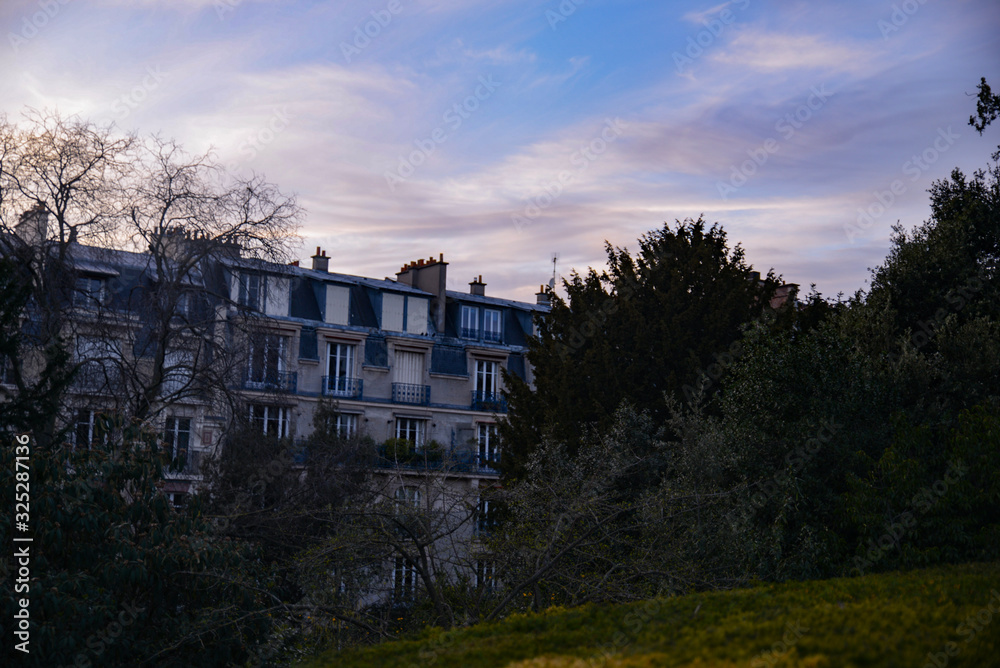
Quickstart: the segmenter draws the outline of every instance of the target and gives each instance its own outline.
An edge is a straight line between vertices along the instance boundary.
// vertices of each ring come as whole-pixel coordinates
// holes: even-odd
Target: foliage
[[[538,322],[538,336],[529,343],[528,359],[534,368],[535,388],[531,391],[522,380],[505,373],[509,411],[499,427],[504,444],[500,468],[506,480],[518,478],[533,449],[547,435],[566,444],[572,457],[584,432],[591,425],[602,431],[611,424],[615,412],[624,399],[662,424],[667,414],[663,395],[681,396],[683,385],[692,383],[740,337],[740,326],[761,315],[779,281],[769,273],[762,282],[746,263],[741,246],[730,249],[724,230],[699,218],[649,232],[640,239],[638,254],[606,245],[609,269],[601,274],[592,269],[584,276],[574,273],[564,284],[569,299],[551,294],[551,311]]]
[[[32,534],[29,590],[15,593],[12,573],[17,572],[11,550],[2,558],[2,632],[10,639],[16,599],[30,599],[32,653],[17,657],[25,665],[136,665],[146,660],[150,665],[173,666],[215,665],[246,660],[247,650],[267,632],[268,624],[256,587],[237,584],[238,580],[254,582],[255,553],[237,542],[215,538],[196,500],[180,511],[173,509],[161,490],[166,454],[160,450],[157,434],[145,423],[107,413],[103,418],[103,438],[89,448],[69,446],[59,432],[48,442],[35,438],[36,429],[43,430],[59,407],[68,372],[65,355],[53,354],[45,375],[40,380],[18,379],[24,389],[0,405],[0,495],[12,501],[15,490],[15,434],[27,434],[29,442],[29,526]],[[27,290],[5,289],[0,291],[0,353],[17,358],[24,349],[22,319],[27,301]],[[0,540],[9,545],[26,545],[11,542],[13,513],[0,516]],[[7,262],[0,262],[0,285],[13,287],[18,274]]]
[[[593,430],[585,435],[574,458],[569,457],[564,443],[545,439],[526,465],[526,474],[514,484],[498,491],[492,498],[505,506],[504,522],[486,538],[504,584],[499,602],[487,619],[528,607],[538,610],[553,605],[577,605],[590,601],[630,601],[669,591],[681,591],[705,585],[707,579],[714,578],[687,537],[697,524],[704,503],[697,495],[667,483],[636,491],[635,481],[644,478],[646,470],[662,468],[662,460],[669,458],[651,418],[625,405],[616,413],[612,427],[603,435]]]
[[[765,585],[743,590],[706,593],[655,599],[623,605],[589,605],[567,610],[556,608],[541,614],[514,615],[501,621],[455,631],[429,628],[420,635],[376,647],[320,656],[305,664],[309,668],[376,666],[386,668],[426,665],[483,667],[496,666],[745,666],[815,666],[888,665],[920,666],[938,654],[951,666],[991,666],[1000,648],[994,629],[1000,597],[997,587],[1000,569],[995,563],[960,566],[858,578]],[[981,614],[992,605],[992,623],[975,619]],[[955,656],[947,654],[948,643],[954,643]]]
[[[410,440],[403,438],[394,438],[387,439],[383,447],[383,455],[390,461],[407,462],[414,456],[414,448],[413,444]]]
[[[174,510],[161,490],[163,467],[156,436],[141,425],[125,425],[107,430],[114,435],[107,445],[73,451],[68,446],[31,448],[31,525],[33,532],[30,591],[32,630],[31,660],[38,665],[110,665],[211,666],[245,661],[248,648],[269,629],[261,598],[254,587],[239,583],[256,562],[254,553],[238,543],[216,539],[196,500],[181,511]],[[13,497],[14,452],[8,431],[1,451],[4,497]],[[14,617],[12,578],[4,577],[4,626]],[[8,514],[0,522],[2,540],[9,545],[12,528]],[[5,573],[11,566],[10,556],[4,557]]]

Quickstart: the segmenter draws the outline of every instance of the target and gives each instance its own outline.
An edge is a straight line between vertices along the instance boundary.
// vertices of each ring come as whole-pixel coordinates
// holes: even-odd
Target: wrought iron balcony
[[[437,470],[468,473],[480,473],[491,477],[499,475],[497,462],[484,460],[477,456],[476,452],[467,449],[449,448],[437,450],[417,449],[402,453],[383,445],[376,448],[376,453],[371,465],[377,468],[390,469]]]
[[[490,392],[475,390],[472,393],[471,409],[473,410],[497,413],[507,413],[507,403],[500,392]]]
[[[483,339],[485,342],[500,343],[502,338],[501,332],[499,330],[493,331],[487,330],[483,330]]]
[[[478,328],[461,327],[461,337],[465,339],[469,339],[476,340],[479,338],[479,332]]]
[[[426,385],[422,385],[401,383],[392,383],[392,402],[397,403],[424,405],[429,404],[430,398],[430,386]]]
[[[269,392],[294,393],[297,387],[297,372],[292,372],[269,369],[262,372],[256,370],[247,372],[244,377],[243,389]]]
[[[76,391],[109,394],[124,392],[124,385],[120,371],[116,366],[95,362],[88,362],[79,367],[72,381],[72,386]]]
[[[363,379],[343,376],[324,376],[322,382],[323,394],[327,396],[350,398],[361,398],[363,391]]]

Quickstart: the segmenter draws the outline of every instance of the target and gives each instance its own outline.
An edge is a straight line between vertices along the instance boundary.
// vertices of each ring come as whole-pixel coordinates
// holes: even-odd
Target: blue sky
[[[827,296],[860,289],[887,252],[892,224],[914,227],[929,216],[927,188],[958,166],[967,172],[983,167],[1000,140],[997,127],[981,138],[967,124],[980,76],[1000,85],[1000,4],[993,0],[935,0],[814,2],[738,0],[726,3],[575,0],[386,0],[345,2],[261,0],[5,0],[0,7],[0,112],[15,120],[26,107],[49,109],[177,139],[192,153],[213,149],[235,172],[262,172],[306,207],[301,258],[321,245],[332,258],[331,271],[390,277],[407,261],[445,253],[451,289],[465,290],[471,278],[482,273],[489,294],[529,300],[551,274],[551,253],[559,252],[559,274],[604,264],[604,240],[635,249],[637,236],[672,220],[700,216],[722,224],[759,270],[773,268],[788,281],[816,285]]]

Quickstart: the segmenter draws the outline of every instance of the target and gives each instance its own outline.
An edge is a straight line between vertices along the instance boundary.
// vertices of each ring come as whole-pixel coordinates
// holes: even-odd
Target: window
[[[15,385],[14,375],[13,360],[6,356],[0,354],[0,384],[11,386]]]
[[[75,360],[80,366],[74,378],[74,384],[78,389],[90,391],[118,391],[121,378],[119,363],[121,356],[112,341],[96,337],[80,335],[76,340]]]
[[[396,438],[405,439],[414,444],[415,448],[419,448],[423,445],[425,426],[425,420],[412,418],[397,418],[396,423]]]
[[[80,448],[90,449],[95,445],[106,443],[109,422],[101,413],[85,409],[77,411],[73,442],[73,449]]]
[[[462,338],[474,339],[478,338],[478,308],[464,305],[461,308],[461,334]]]
[[[164,356],[163,375],[161,386],[161,396],[168,396],[190,389],[194,373],[194,355],[191,351],[174,350],[166,352]]]
[[[495,561],[489,560],[477,560],[476,565],[476,584],[477,588],[492,590],[496,589]]]
[[[408,602],[413,600],[416,592],[416,568],[409,560],[404,557],[396,557],[394,563],[392,583],[393,587],[393,597],[395,602]]]
[[[479,465],[492,468],[496,468],[500,458],[499,438],[495,424],[479,423],[478,428],[479,460]]]
[[[397,489],[395,493],[395,500],[398,506],[402,508],[420,508],[420,492],[418,488],[410,486],[404,486]]]
[[[186,319],[191,315],[194,301],[194,293],[187,291],[183,291],[178,297],[175,309],[175,315]]]
[[[285,375],[286,367],[285,359],[288,346],[288,337],[272,334],[268,334],[255,341],[251,341],[249,353],[249,360],[247,382],[248,388],[265,389],[283,389],[286,381]]]
[[[501,312],[497,310],[486,309],[484,313],[483,333],[485,341],[494,342],[501,342]]]
[[[330,343],[329,348],[327,368],[327,392],[332,395],[347,396],[355,396],[357,392],[356,381],[354,374],[355,346],[350,344],[336,343]]]
[[[266,291],[266,278],[258,274],[250,273],[244,273],[241,277],[239,289],[239,304],[254,310],[263,311],[265,307],[264,299],[263,298]]]
[[[425,353],[401,350],[397,350],[394,355],[393,370],[392,401],[397,403],[418,404],[428,404],[430,387],[424,384],[424,365]]]
[[[187,499],[187,494],[182,492],[172,492],[168,494],[168,498],[172,506],[176,509],[182,509],[186,503]]]
[[[477,514],[477,522],[476,526],[479,533],[487,533],[495,526],[496,522],[495,505],[489,500],[481,498],[478,503]]]
[[[476,390],[481,401],[492,401],[496,399],[499,375],[499,366],[497,362],[491,361],[478,360],[476,363]]]
[[[289,434],[289,428],[290,412],[289,408],[265,405],[250,405],[249,410],[250,420],[261,429],[264,434],[280,438],[286,438]]]
[[[102,305],[105,297],[104,282],[103,278],[84,276],[79,276],[75,282],[75,288],[73,300],[74,305],[85,308],[95,308]]]
[[[333,425],[335,432],[340,438],[347,439],[353,437],[357,431],[357,415],[349,414],[338,414],[334,419]]]
[[[167,453],[171,460],[171,469],[178,471],[188,469],[188,453],[191,431],[191,418],[166,417],[163,438]]]

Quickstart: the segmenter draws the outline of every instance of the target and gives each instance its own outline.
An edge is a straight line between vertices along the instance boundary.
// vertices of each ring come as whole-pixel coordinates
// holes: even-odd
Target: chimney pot
[[[485,284],[482,280],[481,274],[478,278],[474,278],[472,282],[470,282],[470,294],[481,296],[485,296]]]
[[[325,251],[321,252],[321,248],[317,247],[316,255],[312,256],[312,269],[316,271],[327,272],[329,271],[329,259],[326,255]]]

